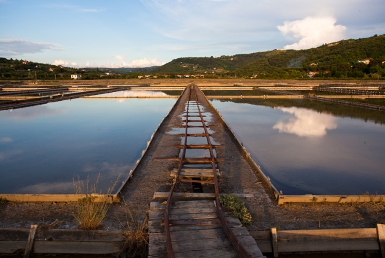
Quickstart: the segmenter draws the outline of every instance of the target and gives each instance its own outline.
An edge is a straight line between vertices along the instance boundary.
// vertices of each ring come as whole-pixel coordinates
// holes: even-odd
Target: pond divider
[[[91,194],[0,194],[0,198],[4,199],[11,202],[76,202],[81,199],[88,197],[92,198],[94,202],[99,202],[116,203],[121,202],[117,194],[99,194],[93,193]]]
[[[155,135],[159,130],[161,126],[166,119],[170,117],[170,114],[174,111],[176,107],[179,103],[180,102],[180,98],[179,96],[177,100],[174,104],[168,113],[161,121],[157,127],[154,132],[151,136],[149,141],[147,141],[146,147],[143,151],[142,149],[142,154],[140,158],[136,160],[136,163],[134,168],[129,171],[127,179],[126,179],[118,190],[117,193],[120,194],[120,193],[126,184],[133,176],[135,171],[144,157],[150,146],[153,140]],[[184,91],[180,94],[182,95]]]

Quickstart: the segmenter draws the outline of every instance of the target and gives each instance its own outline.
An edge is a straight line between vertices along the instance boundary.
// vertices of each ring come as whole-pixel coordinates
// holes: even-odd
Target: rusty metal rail
[[[190,84],[192,85],[187,86],[185,94],[188,94],[188,100],[185,109],[185,119],[182,121],[186,124],[181,128],[185,128],[185,132],[182,136],[184,137],[184,144],[180,146],[181,150],[181,154],[175,180],[172,186],[167,199],[167,204],[165,210],[164,226],[165,230],[167,251],[170,258],[174,258],[175,256],[171,240],[170,227],[173,225],[180,225],[177,221],[170,220],[171,208],[173,194],[179,183],[210,184],[214,186],[215,196],[215,202],[216,212],[219,219],[217,223],[221,224],[226,235],[235,250],[240,257],[252,257],[237,239],[226,221],[225,216],[220,203],[218,177],[216,164],[217,160],[214,154],[214,149],[218,146],[211,143],[209,131],[200,107],[200,103],[207,100],[196,85]],[[183,178],[181,172],[185,164],[202,164],[202,159],[206,165],[209,164],[213,175],[212,178]],[[199,148],[209,150],[210,156],[209,158],[186,158],[186,153],[187,149],[197,149]],[[192,145],[187,144],[188,137],[193,137],[198,135],[206,138],[207,144]],[[199,127],[203,128],[204,133],[200,134],[189,134],[188,132],[189,128],[196,128],[196,125],[188,125],[193,122],[202,124]],[[186,225],[204,226],[208,224],[202,223],[191,221]],[[193,106],[196,110],[192,113],[191,109]],[[193,117],[199,118],[199,120],[189,119]],[[191,161],[195,159],[198,162]]]

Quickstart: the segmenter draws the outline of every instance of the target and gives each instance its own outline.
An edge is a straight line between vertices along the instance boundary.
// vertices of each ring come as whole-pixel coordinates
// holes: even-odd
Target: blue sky
[[[306,49],[342,39],[355,38],[362,38],[385,33],[385,0],[324,0],[320,1],[300,0],[116,0],[105,1],[99,0],[68,1],[56,0],[0,0],[0,57],[13,58],[74,67],[141,67],[155,65],[161,65],[179,57],[196,57],[230,55],[263,51],[275,49]]]

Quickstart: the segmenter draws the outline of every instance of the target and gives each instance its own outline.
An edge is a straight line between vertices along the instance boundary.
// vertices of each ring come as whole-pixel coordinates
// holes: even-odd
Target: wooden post
[[[278,248],[277,233],[277,229],[275,228],[271,228],[271,240],[273,252],[274,257],[278,257]]]
[[[31,226],[28,239],[23,258],[28,258],[30,255],[31,251],[32,251],[35,238],[35,236],[37,229],[38,225],[31,225]]]
[[[382,257],[383,258],[385,258],[385,225],[383,224],[377,224],[377,234],[379,242],[380,249]]]

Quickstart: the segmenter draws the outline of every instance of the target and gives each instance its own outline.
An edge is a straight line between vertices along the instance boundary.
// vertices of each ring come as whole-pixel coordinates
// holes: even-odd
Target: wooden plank
[[[228,258],[232,258],[237,257],[237,256],[236,252],[231,248],[233,247],[226,247],[228,248],[212,249],[201,251],[202,250],[196,251],[186,251],[182,253],[175,253],[175,257],[180,258],[200,258],[215,257]],[[160,253],[156,254],[153,255],[149,254],[149,258],[155,257],[159,257],[163,258],[168,256],[166,250],[164,253]]]
[[[173,242],[173,246],[174,252],[181,253],[181,252],[192,251],[198,251],[209,250],[215,248],[226,248],[231,247],[231,244],[227,238],[214,238],[212,239],[200,239],[188,241],[183,241]],[[150,245],[149,251],[151,248],[151,254],[158,253],[162,253],[164,252],[166,247],[164,243],[162,242],[155,242]]]
[[[27,242],[24,253],[24,258],[28,258],[30,255],[30,254],[32,251],[35,239],[35,235],[37,230],[38,225],[31,225],[31,226],[28,239]]]
[[[194,207],[199,208],[203,208],[213,206],[214,208],[214,200],[200,200],[198,201],[194,200],[190,200],[188,201],[181,201],[173,202],[172,204],[172,208],[175,209],[181,209],[193,206]],[[155,209],[165,209],[166,205],[166,202],[151,202],[150,205],[150,210]]]
[[[80,199],[84,198],[88,195],[82,194],[0,194],[0,197],[5,199],[11,202],[76,202]],[[94,202],[112,202],[117,203],[121,202],[117,194],[113,194],[109,195],[105,194],[91,194],[92,197],[95,197]]]
[[[30,230],[25,228],[6,228],[4,229],[0,229],[0,241],[11,241],[9,240],[16,241],[24,241],[26,242],[28,238]],[[25,245],[23,248],[24,249]]]
[[[104,241],[109,242],[115,242],[124,241],[123,231],[115,231],[93,230],[78,230],[58,229],[44,230],[38,229],[36,236],[36,240],[45,240],[49,239],[51,241],[82,241],[93,242],[91,241],[102,242]]]
[[[270,229],[271,235],[271,242],[273,250],[273,253],[274,257],[278,257],[278,245],[277,230],[276,228],[272,228]]]
[[[210,172],[203,172],[199,171],[193,172],[183,172],[181,171],[180,175],[181,177],[190,178],[199,177],[210,178],[214,178],[214,175],[212,171]],[[177,176],[177,172],[172,171],[170,174],[171,177],[175,177]],[[219,177],[222,175],[218,172],[217,171],[217,176]]]
[[[181,169],[181,172],[187,172],[185,173],[192,172],[197,172],[195,171],[204,172],[211,172],[212,174],[213,170],[214,169],[206,169],[200,168],[202,169],[187,168],[183,168],[185,169]],[[175,169],[171,172],[175,172],[175,174],[178,170],[179,169]],[[219,173],[219,169],[216,169],[216,172]]]
[[[301,230],[297,231],[293,230],[283,230],[277,232],[278,238],[279,252],[297,252],[320,251],[344,251],[379,250],[379,247],[377,238],[376,229],[348,229],[326,230]]]
[[[36,241],[34,248],[34,253],[42,254],[46,253],[65,254],[112,254],[121,252],[121,248],[122,242],[103,242],[69,241]]]
[[[191,206],[193,207],[179,208],[172,208],[170,213],[171,217],[172,215],[185,214],[204,214],[211,213],[209,214],[216,213],[215,207],[209,207],[211,206],[205,207],[198,207],[198,208]]]
[[[385,258],[385,225],[383,224],[377,224],[377,235],[380,249],[382,257],[383,258]]]
[[[11,254],[16,252],[20,250],[24,250],[26,246],[27,242],[27,238],[26,237],[25,241],[0,241],[0,255],[3,254]]]
[[[226,238],[226,236],[224,232],[221,228],[211,229],[207,229],[200,227],[199,229],[197,226],[197,230],[181,231],[177,231],[171,232],[171,241],[173,242],[182,241],[186,241],[204,239],[225,238]],[[150,234],[149,243],[165,242],[165,234],[161,233],[153,233],[155,234]]]
[[[273,251],[271,243],[271,233],[268,231],[250,231],[248,232],[256,241],[258,246],[263,253],[273,253]]]
[[[353,203],[358,202],[356,203],[371,202],[385,202],[385,195],[328,195],[314,195],[308,194],[310,195],[280,195],[278,199],[278,204],[280,205],[286,203]]]
[[[186,198],[215,198],[215,194],[213,193],[173,193],[173,197]],[[155,192],[153,198],[168,198],[169,193],[167,192]]]
[[[279,252],[322,252],[343,251],[375,251],[379,250],[378,242],[372,241],[363,241],[357,240],[351,241],[342,240],[338,241],[316,242],[279,242]]]
[[[174,193],[173,195],[174,197],[193,198],[215,198],[215,194],[213,193]],[[153,198],[167,198],[169,193],[167,192],[155,192]],[[254,194],[245,194],[231,193],[241,198],[253,198],[255,197]]]
[[[170,216],[170,220],[186,220],[197,219],[197,220],[201,219],[205,220],[206,219],[213,219],[218,217],[215,211],[209,212],[201,212],[201,213],[197,211],[198,212],[190,213],[182,213],[178,214],[178,213],[175,214],[171,213]],[[150,212],[149,216],[149,220],[155,220],[160,218],[164,218],[164,212],[160,210],[154,210]]]
[[[164,231],[164,225],[161,220],[154,220],[148,222],[149,230],[150,233],[163,233]],[[201,226],[172,226],[170,229],[171,232],[177,231],[181,231],[196,230],[202,228]],[[205,226],[206,229],[222,228],[223,227],[219,224],[215,225]]]

